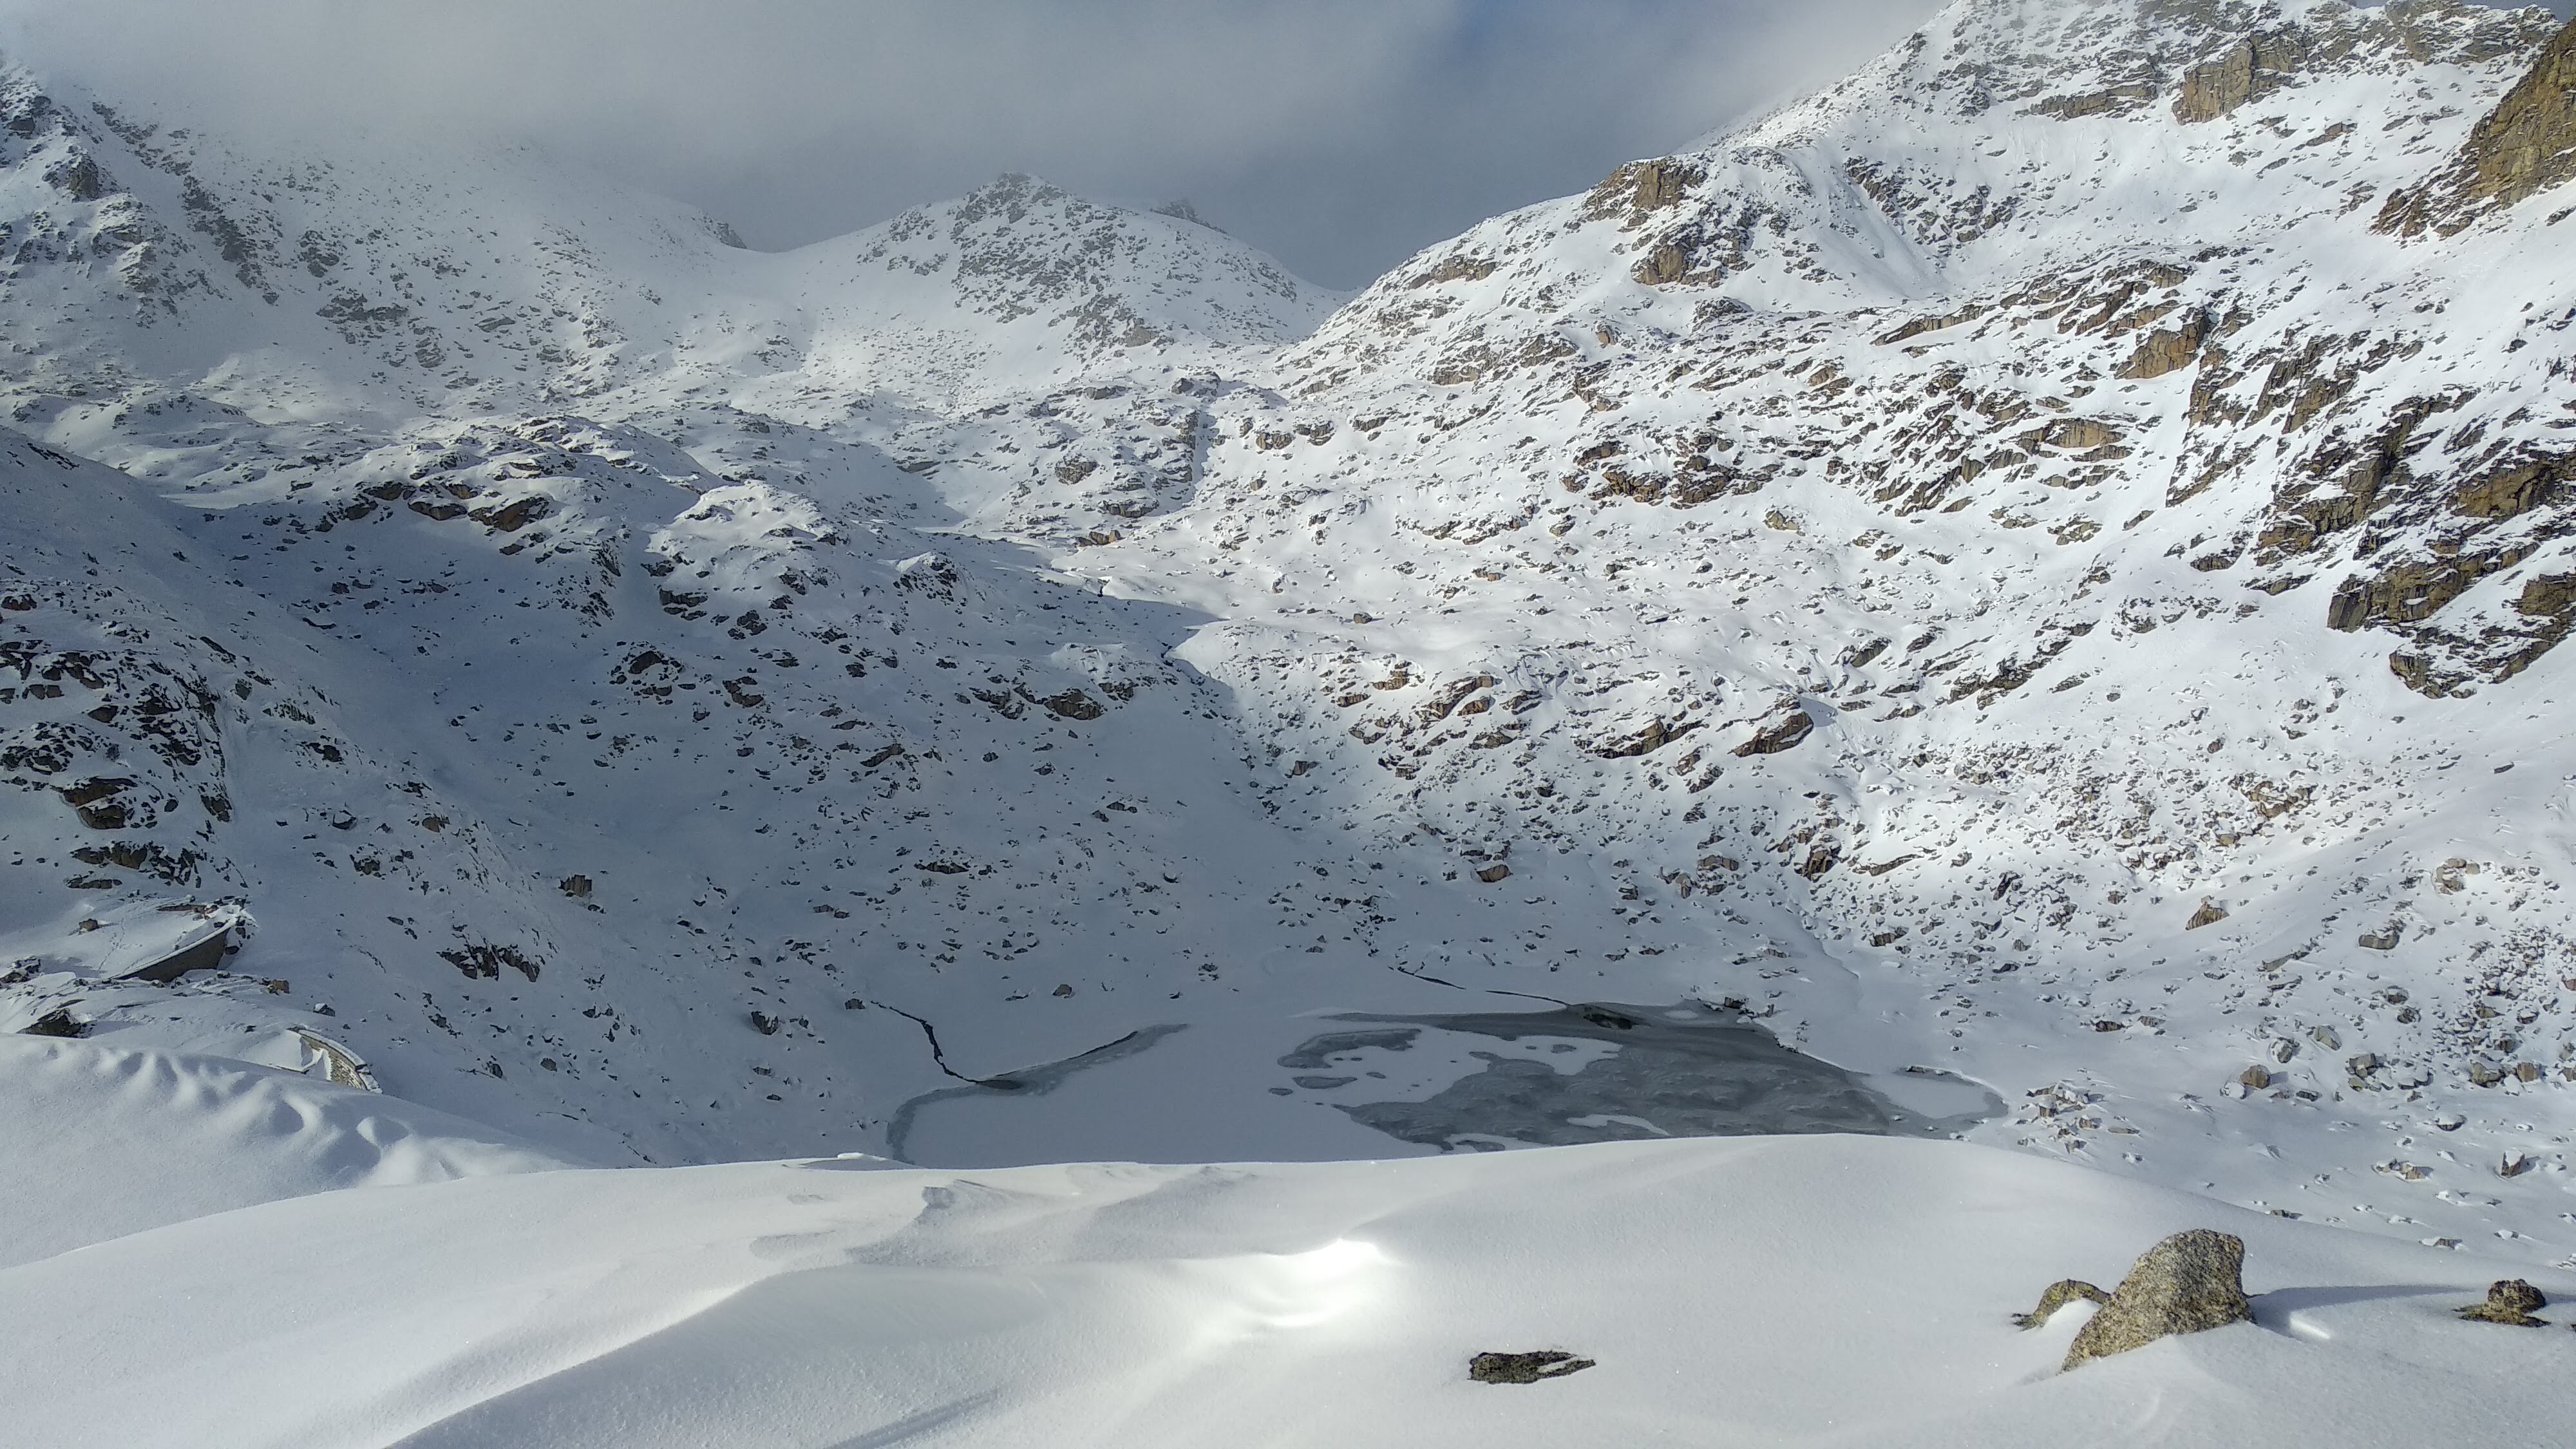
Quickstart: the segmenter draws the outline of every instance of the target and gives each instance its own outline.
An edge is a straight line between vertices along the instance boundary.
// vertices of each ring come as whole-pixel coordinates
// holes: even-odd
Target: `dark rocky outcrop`
[[[1079,721],[1097,720],[1105,713],[1105,707],[1085,691],[1078,688],[1070,688],[1055,695],[1039,699],[1040,705],[1058,718]]]
[[[123,792],[133,788],[136,782],[126,778],[91,778],[58,790],[65,803],[73,807],[83,825],[93,830],[117,830],[129,825],[133,812],[120,797]]]
[[[1479,1353],[1470,1360],[1470,1378],[1478,1382],[1501,1384],[1527,1384],[1568,1375],[1597,1365],[1597,1361],[1560,1351],[1549,1350],[1518,1353],[1492,1352]]]
[[[88,1036],[90,1029],[89,1024],[74,1018],[67,1007],[50,1011],[21,1030],[24,1035],[63,1038],[78,1038]]]
[[[2063,1364],[2065,1369],[2142,1346],[2162,1337],[2199,1332],[2253,1319],[2241,1282],[2244,1245],[2241,1239],[2209,1229],[2195,1229],[2169,1236],[2144,1253],[2095,1317],[2078,1333]]]

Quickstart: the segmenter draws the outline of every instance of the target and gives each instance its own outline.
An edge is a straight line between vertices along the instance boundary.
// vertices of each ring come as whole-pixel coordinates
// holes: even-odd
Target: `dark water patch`
[[[1329,1066],[1331,1058],[1346,1053],[1370,1049],[1400,1051],[1409,1048],[1421,1033],[1419,1028],[1406,1027],[1388,1030],[1329,1033],[1312,1038],[1290,1053],[1278,1059],[1279,1065],[1295,1069],[1313,1070]]]
[[[1146,1026],[1111,1042],[1064,1059],[978,1079],[965,1079],[963,1084],[911,1097],[899,1106],[887,1128],[887,1152],[890,1157],[906,1161],[906,1144],[922,1109],[943,1101],[965,1097],[1045,1094],[1076,1073],[1143,1053],[1162,1039],[1185,1029],[1186,1023]]]
[[[1355,1121],[1397,1139],[1449,1150],[1560,1145],[1641,1138],[1841,1132],[1948,1138],[2005,1108],[1990,1091],[1949,1074],[1923,1071],[1921,1077],[1947,1086],[1952,1103],[1982,1108],[1942,1116],[1907,1109],[1849,1071],[1787,1047],[1759,1026],[1732,1014],[1693,1005],[1670,1009],[1580,1003],[1550,1011],[1340,1018],[1387,1026],[1319,1035],[1280,1059],[1281,1066],[1307,1071],[1328,1068],[1356,1087],[1329,1102]],[[1481,1066],[1418,1100],[1345,1100],[1373,1088],[1360,1084],[1378,1052],[1431,1052],[1445,1045]],[[1508,1053],[1468,1045],[1477,1038],[1515,1044]]]

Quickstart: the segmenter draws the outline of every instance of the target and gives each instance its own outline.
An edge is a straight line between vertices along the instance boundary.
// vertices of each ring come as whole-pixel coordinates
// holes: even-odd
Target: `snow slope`
[[[18,1439],[55,1446],[294,1445],[1198,1445],[1213,1441],[1444,1445],[1573,1441],[2009,1446],[2314,1441],[2364,1446],[2530,1439],[2570,1413],[2565,1333],[2458,1322],[2448,1310],[2480,1297],[2496,1264],[2222,1207],[2031,1156],[1945,1143],[1817,1137],[1625,1144],[1408,1162],[1251,1167],[1064,1166],[953,1174],[842,1160],[511,1176],[272,1203],[0,1272],[0,1375]],[[2026,1333],[2008,1319],[2069,1273],[2109,1282],[2160,1235],[2211,1224],[2243,1236],[2257,1319],[2055,1374],[2086,1304]],[[1526,1387],[1469,1382],[1472,1353],[1577,1351],[1597,1367]],[[2576,1279],[2538,1274],[2544,1292],[2576,1293]]]
[[[0,93],[0,395],[22,437],[0,445],[0,1026],[63,1018],[106,1043],[328,1068],[305,1037],[327,1037],[389,1092],[602,1163],[894,1151],[921,1163],[1332,1158],[1705,1129],[1651,1055],[1574,1008],[1608,1002],[1660,1034],[1759,1028],[1844,1070],[1837,1110],[1914,1126],[2014,1108],[1964,1132],[2247,1205],[2545,1264],[2571,1257],[2568,745],[2554,724],[2567,658],[2571,273],[2563,185],[2413,236],[2379,218],[2443,176],[2553,32],[2546,14],[2461,6],[1978,0],[1825,94],[1426,251],[1345,305],[1205,227],[1096,206],[1022,178],[784,257],[733,249],[704,217],[512,154],[475,167],[383,137],[269,152],[60,77],[15,72]],[[170,982],[149,967],[219,927],[235,952]],[[1547,1021],[1504,1037],[1456,1024],[1517,1009]]]
[[[288,1197],[359,1187],[373,1188],[560,1168],[571,1164],[475,1124],[380,1095],[226,1058],[116,1048],[86,1041],[0,1036],[0,1066],[11,1086],[7,1106],[0,1113],[0,1156],[11,1168],[0,1180],[0,1212],[11,1225],[0,1262],[23,1263],[153,1228]]]

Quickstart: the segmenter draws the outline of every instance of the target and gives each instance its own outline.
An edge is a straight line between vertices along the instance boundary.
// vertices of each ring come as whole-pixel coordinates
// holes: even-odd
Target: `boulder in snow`
[[[2541,1290],[2521,1279],[2498,1280],[2491,1285],[2483,1302],[2458,1309],[2457,1313],[2462,1319],[2516,1326],[2547,1326],[2547,1321],[2532,1316],[2532,1310],[2545,1306],[2548,1300]]]
[[[1526,1384],[1563,1376],[1596,1366],[1596,1361],[1561,1351],[1547,1350],[1520,1353],[1490,1352],[1476,1354],[1470,1362],[1470,1378],[1478,1382],[1504,1384]]]
[[[2240,1238],[2208,1229],[2195,1229],[2169,1236],[2144,1253],[2101,1309],[2076,1336],[2062,1367],[2069,1370],[2089,1361],[2136,1348],[2163,1337],[2218,1328],[2231,1323],[2253,1321],[2241,1281],[2244,1245]]]

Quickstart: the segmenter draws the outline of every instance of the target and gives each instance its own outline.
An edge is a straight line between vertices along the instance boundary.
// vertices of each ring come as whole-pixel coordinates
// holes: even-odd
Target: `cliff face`
[[[2375,222],[2376,230],[2414,237],[2430,228],[2445,236],[2458,234],[2486,210],[2510,207],[2576,178],[2576,21],[2572,21],[2550,41],[2528,73],[2475,128],[2450,168],[2424,186],[2393,194]]]

